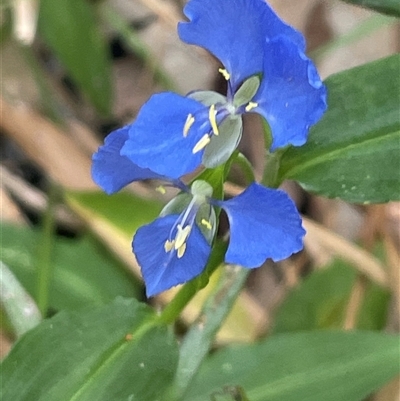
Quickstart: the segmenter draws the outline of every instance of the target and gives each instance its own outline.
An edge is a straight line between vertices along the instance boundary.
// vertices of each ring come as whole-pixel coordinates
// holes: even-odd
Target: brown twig
[[[30,185],[18,176],[12,173],[4,166],[0,165],[0,176],[2,181],[2,185],[20,202],[30,211],[39,212],[44,212],[47,208],[48,200],[46,195],[36,188]],[[55,210],[55,217],[58,222],[68,227],[76,229],[81,226],[80,220],[63,205],[58,205]]]
[[[46,171],[54,181],[69,189],[82,190],[96,189],[95,183],[91,180],[90,171],[91,161],[89,157],[82,152],[72,139],[52,123],[24,105],[14,106],[0,98],[0,108],[1,112],[0,129],[16,142],[29,157]]]

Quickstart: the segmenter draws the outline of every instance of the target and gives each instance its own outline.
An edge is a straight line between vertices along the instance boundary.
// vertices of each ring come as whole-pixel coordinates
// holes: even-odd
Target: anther
[[[174,246],[175,250],[179,250],[185,243],[189,235],[191,230],[191,226],[189,225],[183,228],[182,227],[179,223],[177,226],[178,231],[175,238],[175,242]]]
[[[179,247],[177,251],[177,255],[178,259],[182,258],[182,257],[184,254],[186,250],[186,243],[183,243],[181,247]]]
[[[165,252],[167,253],[171,251],[173,249],[175,241],[166,240],[165,244],[164,245]]]
[[[212,228],[212,224],[211,226],[210,222],[205,219],[202,219],[201,222],[201,224],[205,226],[208,230],[211,230]]]
[[[155,190],[160,193],[164,195],[166,192],[166,190],[164,186],[161,185],[157,187],[156,186]]]
[[[257,107],[258,107],[258,103],[254,102],[249,102],[245,108],[245,111],[248,112],[253,109]]]
[[[218,71],[222,74],[226,81],[227,79],[227,82],[230,78],[230,75],[226,69],[221,68],[220,67]]]
[[[195,119],[193,115],[191,114],[190,113],[187,117],[183,130],[183,136],[186,137],[187,137],[189,131],[191,127],[195,121]]]
[[[210,142],[210,136],[207,134],[205,134],[196,144],[193,149],[192,152],[194,154],[200,151],[206,147]]]
[[[217,113],[215,109],[215,105],[214,104],[210,106],[209,113],[209,120],[213,131],[215,135],[219,135],[219,132],[217,124],[216,117]]]

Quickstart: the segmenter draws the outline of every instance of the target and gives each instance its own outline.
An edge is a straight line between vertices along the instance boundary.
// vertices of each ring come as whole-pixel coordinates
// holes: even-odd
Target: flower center
[[[207,132],[197,141],[192,150],[192,153],[195,154],[203,150],[211,141],[212,137],[220,135],[220,126],[225,119],[230,116],[240,115],[244,113],[249,112],[259,106],[253,99],[257,92],[260,86],[260,79],[258,75],[252,76],[245,80],[239,88],[233,94],[230,82],[230,73],[225,69],[218,69],[228,83],[228,96],[225,97],[214,92],[196,92],[190,96],[208,107],[198,112],[197,116],[189,113],[183,127],[183,135],[186,139],[194,123],[198,120],[201,122],[200,128]]]
[[[186,241],[188,238],[190,234],[192,227],[191,225],[187,225],[183,228],[181,224],[177,224],[177,232],[174,239],[173,240],[169,240],[167,239],[164,245],[165,252],[170,252],[174,248],[177,252],[177,257],[180,258],[183,256],[186,250],[187,244],[186,246]]]
[[[194,224],[195,224],[198,211],[201,218],[200,224],[205,227],[208,231],[212,232],[213,225],[211,220],[203,217],[204,213],[202,213],[202,206],[208,204],[207,198],[212,195],[212,187],[207,183],[201,180],[197,180],[192,185],[190,190],[192,197],[191,201],[178,217],[170,232],[169,236],[164,244],[164,249],[166,253],[176,251],[178,259],[182,258],[186,251],[187,247],[187,242],[191,233]]]
[[[204,149],[208,145],[211,140],[212,135],[219,136],[219,131],[217,119],[218,111],[215,104],[212,104],[208,110],[208,123],[210,128],[209,132],[203,135],[200,139],[195,145],[192,150],[193,155],[194,154]],[[189,130],[195,121],[195,117],[189,114],[185,123],[183,131],[183,135],[185,138],[188,134]]]

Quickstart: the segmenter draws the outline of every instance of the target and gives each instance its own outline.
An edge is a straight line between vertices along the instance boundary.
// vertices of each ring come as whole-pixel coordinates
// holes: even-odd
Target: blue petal
[[[126,126],[110,133],[106,138],[103,146],[99,147],[98,151],[92,155],[93,162],[91,171],[94,182],[102,188],[106,193],[111,194],[118,191],[125,186],[134,181],[148,179],[165,179],[160,175],[155,173],[148,169],[140,168],[125,156],[121,156],[120,151],[128,137],[128,127]]]
[[[262,82],[258,92],[253,99],[260,106],[252,110],[261,114],[268,122],[271,128],[273,140],[271,150],[291,144],[297,146],[303,145],[307,139],[309,128],[321,118],[327,107],[326,100],[326,89],[319,76],[315,66],[293,42],[282,36],[266,43],[266,52],[268,56],[265,60]]]
[[[205,268],[211,249],[204,237],[196,225],[194,225],[187,241],[187,247],[183,256],[179,259],[177,258],[176,251],[165,252],[164,245],[169,236],[174,225],[179,216],[177,215],[169,215],[157,219],[153,222],[138,229],[133,240],[133,250],[140,266],[146,286],[146,293],[148,297],[153,296],[174,286],[184,283],[200,274]]]
[[[226,262],[237,264],[250,268],[258,267],[268,258],[278,261],[286,258],[303,248],[302,238],[306,234],[301,224],[301,219],[295,205],[285,192],[278,190],[266,188],[259,184],[253,183],[241,194],[227,201],[220,202],[220,206],[226,211],[230,225],[230,241],[225,258]]]
[[[144,104],[136,119],[129,127],[129,137],[122,149],[121,154],[126,156],[142,168],[148,168],[157,173],[172,178],[178,178],[194,170],[200,165],[203,151],[193,154],[192,151],[195,145],[205,133],[209,131],[207,108],[198,101],[172,93],[168,92],[154,95]],[[189,131],[187,137],[183,137],[183,131],[188,114],[196,114],[201,116],[196,120]]]
[[[293,28],[283,22],[275,13],[264,0],[190,0],[184,9],[184,13],[190,21],[181,23],[177,26],[180,39],[188,43],[204,47],[220,60],[231,76],[234,91],[242,81],[250,76],[261,72],[263,68],[264,52],[264,44],[267,39],[271,39],[281,34],[285,35],[302,49],[305,50],[305,42],[303,36]]]

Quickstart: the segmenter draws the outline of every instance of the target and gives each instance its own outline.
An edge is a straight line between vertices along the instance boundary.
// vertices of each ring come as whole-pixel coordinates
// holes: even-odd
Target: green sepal
[[[161,217],[162,217],[173,214],[179,214],[188,206],[192,199],[192,195],[188,193],[182,192],[175,197],[167,203],[161,211],[159,215]]]
[[[214,209],[211,205],[207,204],[203,204],[199,209],[196,215],[196,223],[198,227],[209,244],[211,245],[213,241],[215,234],[217,226],[216,215]],[[201,222],[204,219],[211,224],[211,230],[205,225]]]
[[[213,193],[213,188],[207,181],[201,180],[196,180],[192,183],[191,188],[191,192],[193,196],[200,197],[211,197]]]
[[[233,115],[229,115],[221,124],[219,127],[219,135],[213,135],[210,142],[205,149],[202,161],[203,165],[208,168],[214,168],[226,162],[236,149],[242,136],[242,120],[241,116]]]
[[[236,93],[233,100],[233,104],[235,107],[239,107],[248,103],[251,101],[257,92],[260,86],[260,79],[257,75],[251,77],[244,82]]]
[[[217,104],[226,104],[228,99],[224,96],[216,92],[212,91],[196,91],[191,93],[186,97],[188,97],[198,101],[206,106],[209,106]]]

